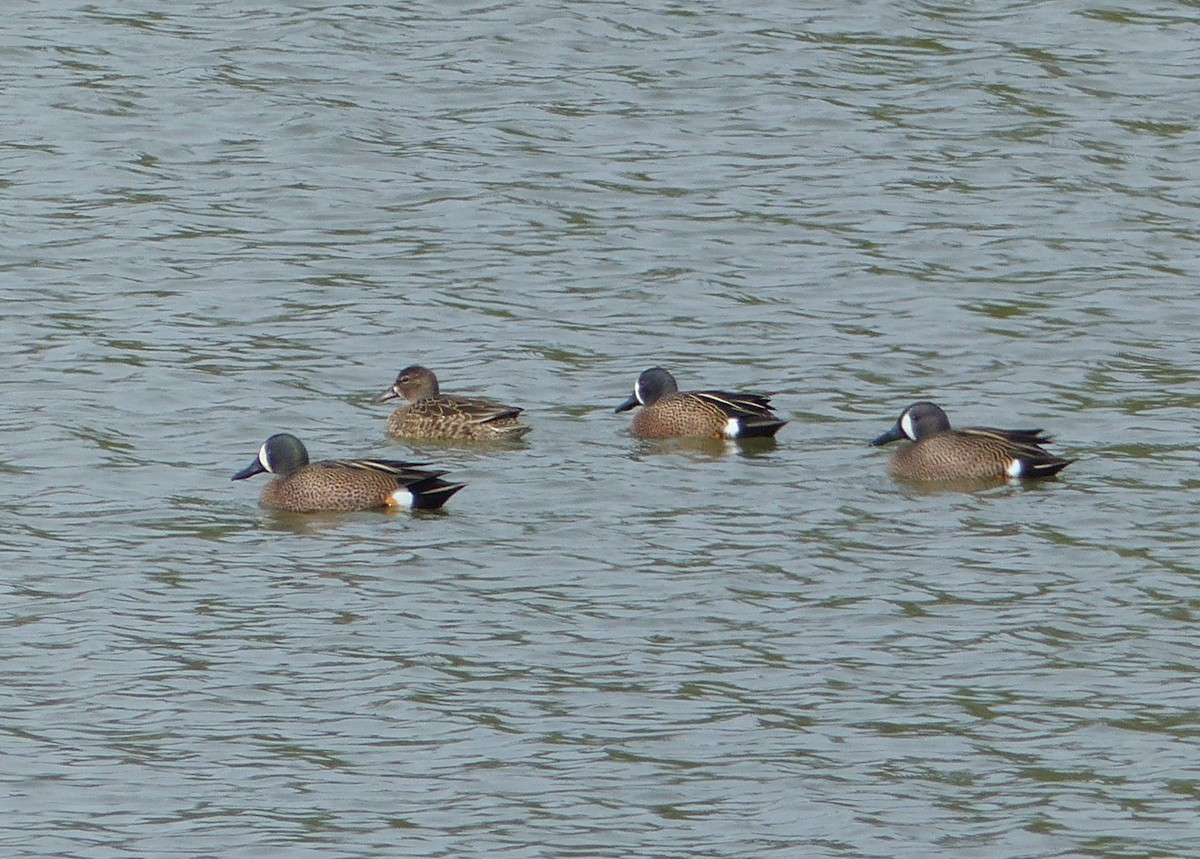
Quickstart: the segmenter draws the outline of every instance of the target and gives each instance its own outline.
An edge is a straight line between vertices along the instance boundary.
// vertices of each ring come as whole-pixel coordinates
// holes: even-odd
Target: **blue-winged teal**
[[[232,480],[242,480],[265,471],[277,476],[265,486],[260,498],[261,507],[291,512],[354,511],[390,507],[437,509],[464,486],[439,479],[445,472],[419,469],[416,464],[399,461],[367,459],[330,460],[311,463],[303,443],[293,435],[282,433],[271,436],[262,446],[256,458],[249,466],[233,476]]]
[[[896,478],[929,481],[965,481],[1003,478],[1014,479],[1047,477],[1055,474],[1074,461],[1053,455],[1040,446],[1052,441],[1041,429],[1011,430],[977,427],[953,430],[943,409],[930,402],[917,402],[904,410],[892,428],[872,441],[874,447],[906,438],[912,442],[896,451],[889,463],[889,473]]]
[[[518,439],[532,428],[520,423],[521,408],[505,405],[483,398],[440,395],[438,380],[432,371],[422,366],[412,365],[400,371],[393,385],[374,398],[372,402],[379,403],[402,396],[410,402],[395,410],[388,418],[388,431],[393,436],[407,438],[479,440]]]
[[[632,396],[616,408],[615,412],[623,412],[641,405],[642,409],[631,422],[631,432],[637,437],[651,439],[682,437],[730,438],[771,437],[788,421],[781,420],[771,409],[768,396],[717,391],[699,391],[679,392],[676,380],[668,371],[659,366],[642,371],[635,384]]]

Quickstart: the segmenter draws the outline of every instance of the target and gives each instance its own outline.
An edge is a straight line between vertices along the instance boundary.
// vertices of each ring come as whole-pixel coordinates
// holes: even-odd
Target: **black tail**
[[[775,420],[753,417],[741,418],[741,425],[738,438],[772,437],[789,421],[781,420]]]
[[[1024,477],[1037,478],[1053,476],[1076,460],[1048,456],[1044,459],[1024,459],[1027,472]]]
[[[446,482],[436,475],[430,476],[409,484],[405,487],[412,495],[413,499],[412,508],[417,509],[432,510],[439,509],[457,492],[466,485]]]

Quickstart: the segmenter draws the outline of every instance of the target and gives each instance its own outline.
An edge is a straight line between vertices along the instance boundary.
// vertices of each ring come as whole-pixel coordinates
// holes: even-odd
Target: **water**
[[[870,856],[1177,856],[1197,853],[1196,489],[1198,132],[1196,6],[1107,7],[1081,3],[668,6],[598,3],[358,5],[209,2],[154,13],[111,4],[21,4],[9,12],[0,54],[5,64],[0,339],[7,407],[0,419],[4,662],[0,846],[6,856]],[[427,459],[469,484],[443,515],[284,517],[256,508],[258,484],[229,482],[271,432],[296,432],[316,456],[375,455]],[[1046,427],[1076,462],[1056,482],[973,493],[924,491],[889,481],[885,454],[866,446],[910,401],[937,399],[957,422]],[[648,365],[669,366],[683,385],[769,391],[792,422],[771,445],[725,450],[635,443],[612,410]],[[446,389],[522,404],[534,429],[527,445],[497,450],[389,442],[374,395],[413,360],[436,368]]]

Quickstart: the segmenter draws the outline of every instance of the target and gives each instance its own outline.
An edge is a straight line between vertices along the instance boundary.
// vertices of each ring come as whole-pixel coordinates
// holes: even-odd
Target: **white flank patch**
[[[913,427],[911,416],[907,410],[901,417],[900,424],[901,429],[905,436],[911,440],[915,441],[916,439],[915,431]]]
[[[733,439],[739,437],[741,430],[741,424],[739,418],[729,418],[726,422],[724,430],[724,436],[728,439]]]
[[[267,471],[273,473],[268,462],[267,446],[265,442],[261,447],[258,454],[258,460],[261,466]]]
[[[1019,459],[1013,459],[1010,462],[1006,471],[1009,477],[1013,479],[1022,477],[1024,470],[1023,462]]]
[[[394,491],[390,496],[392,505],[397,507],[410,508],[413,506],[414,498],[411,492],[403,488],[401,488]]]

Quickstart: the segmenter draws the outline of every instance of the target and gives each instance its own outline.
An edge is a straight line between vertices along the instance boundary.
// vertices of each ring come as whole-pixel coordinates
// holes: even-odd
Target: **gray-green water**
[[[1200,854],[1197,635],[1200,133],[1200,13],[1194,3],[1108,4],[1045,1],[986,4],[316,3],[14,4],[4,23],[0,193],[1,517],[0,853],[10,857],[747,856],[1165,857]],[[269,433],[296,432],[315,454],[425,458],[469,483],[443,516],[275,517],[256,508],[257,485],[229,482]],[[938,399],[958,422],[1047,427],[1076,462],[1057,482],[976,493],[927,493],[893,484],[869,441],[918,398]],[[774,448],[710,452],[639,445],[611,410],[650,364],[668,365],[684,385],[772,391],[790,423]],[[413,360],[437,368],[447,389],[523,404],[534,430],[527,446],[498,450],[394,444],[370,398]]]

